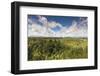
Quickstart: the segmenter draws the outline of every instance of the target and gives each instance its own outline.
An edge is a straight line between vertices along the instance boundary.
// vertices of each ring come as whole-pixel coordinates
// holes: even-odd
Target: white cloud
[[[48,31],[47,28],[44,26],[42,26],[34,22],[31,23],[33,24],[28,24],[28,36],[32,36],[35,37],[33,36],[38,37],[44,36],[45,37],[51,36],[55,36],[54,35],[55,32],[49,28],[48,27]],[[31,22],[31,21],[30,20],[30,22]]]
[[[84,21],[79,22],[79,24],[75,21],[72,22],[72,25],[68,28],[66,28],[66,27],[62,29],[59,33],[59,35],[60,33],[62,37],[87,37],[88,36],[88,32],[87,29],[88,31],[87,26],[87,20],[82,20]]]
[[[53,21],[49,22],[48,23],[48,27],[53,28],[57,27],[57,26],[61,28],[63,27],[60,23]]]
[[[31,24],[33,23],[31,19],[28,18],[28,23]]]
[[[43,25],[47,27],[54,28],[58,26],[58,27],[62,27],[63,26],[59,23],[54,21],[51,21],[49,22],[46,17],[40,16],[36,16],[40,19],[38,21],[42,23]]]
[[[44,25],[37,24],[39,23],[32,22],[32,25],[29,25],[28,23],[28,36],[32,36],[35,37],[33,36],[38,37],[87,37],[88,34],[87,29],[87,20],[85,19],[81,21],[78,23],[75,21],[73,21],[71,26],[69,27],[63,27],[60,23],[53,21],[51,21],[49,22],[46,17],[40,16],[38,16],[39,20],[39,22],[40,22]],[[57,32],[53,31],[51,28],[53,28],[57,27],[57,26],[61,28],[62,29]],[[31,22],[30,19],[29,22]]]
[[[40,19],[37,20],[40,22],[45,26],[47,25],[48,21],[46,17],[40,16],[36,16]]]

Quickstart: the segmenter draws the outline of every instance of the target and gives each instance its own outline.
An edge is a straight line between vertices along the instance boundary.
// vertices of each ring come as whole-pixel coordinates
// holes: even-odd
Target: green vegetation
[[[71,37],[65,38],[42,38],[32,37],[28,37],[28,59],[29,61],[36,60],[56,60],[61,59],[59,60],[64,59],[77,59],[88,58],[88,39],[86,38],[69,38]]]

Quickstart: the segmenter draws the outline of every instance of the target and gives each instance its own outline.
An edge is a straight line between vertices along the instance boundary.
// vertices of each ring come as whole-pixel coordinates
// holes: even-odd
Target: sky
[[[87,33],[88,27],[88,18],[86,17],[70,16],[59,16],[43,15],[29,15],[27,16],[28,26],[27,24],[28,28],[28,37],[87,37],[88,35],[88,31]]]

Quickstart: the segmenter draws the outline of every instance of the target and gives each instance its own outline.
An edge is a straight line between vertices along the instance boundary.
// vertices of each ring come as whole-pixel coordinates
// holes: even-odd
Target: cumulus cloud
[[[38,17],[38,21],[42,23],[43,25],[47,25],[48,21],[46,17],[40,16],[36,16]]]
[[[60,23],[53,21],[49,22],[48,23],[48,27],[53,28],[58,27],[62,28],[63,27]]]
[[[48,36],[54,36],[54,34],[55,32],[49,28],[48,28],[48,31],[46,27],[46,25],[44,25],[44,22],[42,26],[41,25],[35,22],[32,22],[32,20],[31,19],[28,19],[28,35],[30,37],[31,36],[32,37],[33,36],[33,37],[41,37],[41,36],[48,37]],[[32,22],[32,23],[31,22]]]
[[[41,35],[44,31],[44,27],[41,26],[35,23],[31,24],[33,25],[28,25],[28,36],[37,36]]]
[[[28,19],[28,24],[29,22],[28,27],[28,36],[32,36],[35,37],[33,36],[38,37],[87,37],[88,34],[87,29],[87,18],[85,19],[80,18],[80,21],[79,22],[73,21],[71,25],[69,26],[71,27],[67,27],[61,26],[63,25],[58,22],[54,21],[47,21],[49,20],[45,17],[41,16],[36,16],[38,17],[38,21],[43,24],[41,25],[35,22],[30,19]],[[51,29],[56,27],[59,27],[60,29],[59,31],[55,31]]]
[[[47,21],[49,20],[45,17],[41,16],[36,16],[40,19],[37,20],[40,22],[45,26],[50,28],[61,27],[63,26],[59,23],[55,21]]]
[[[71,26],[68,28],[63,28],[61,32],[58,33],[60,33],[64,36],[62,37],[87,37],[88,35],[87,21],[87,19],[85,19],[83,20],[78,22],[78,23],[75,21],[73,21]]]

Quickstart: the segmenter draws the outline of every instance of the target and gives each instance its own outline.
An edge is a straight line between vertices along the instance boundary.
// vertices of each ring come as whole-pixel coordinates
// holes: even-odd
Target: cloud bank
[[[36,20],[40,23],[38,23],[34,21],[31,20],[33,19],[28,18],[28,37],[87,37],[88,35],[88,29],[87,26],[88,28],[87,24],[88,24],[87,18],[79,18],[81,19],[77,22],[78,21],[73,21],[71,25],[68,27],[64,27],[61,23],[54,21],[48,21],[48,19],[46,17],[42,16],[37,16],[38,19]],[[58,28],[59,28],[59,31],[56,31],[53,29]]]

